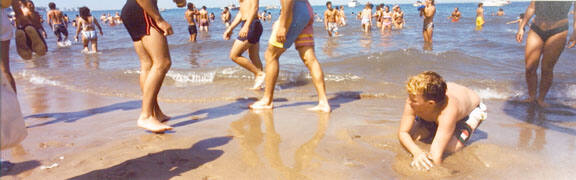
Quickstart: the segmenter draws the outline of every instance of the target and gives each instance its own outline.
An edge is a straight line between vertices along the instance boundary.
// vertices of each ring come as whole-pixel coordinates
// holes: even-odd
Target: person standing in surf
[[[516,36],[517,42],[521,43],[523,39],[525,32],[524,28],[533,16],[534,18],[530,27],[531,31],[527,34],[525,50],[525,75],[529,96],[526,102],[535,102],[542,107],[550,106],[544,100],[553,82],[553,73],[554,67],[563,51],[565,47],[569,31],[569,23],[568,14],[572,6],[576,6],[576,2],[570,1],[557,1],[553,2],[545,1],[532,1],[524,13],[525,15],[518,29]],[[576,43],[576,33],[573,32],[569,39],[568,49],[574,47]],[[541,71],[541,76],[539,81],[537,71],[540,65]],[[576,22],[571,26],[576,30]],[[573,15],[573,22],[576,21],[576,15]]]
[[[137,121],[138,126],[152,132],[159,133],[172,129],[172,127],[162,123],[170,118],[163,113],[159,107],[157,97],[166,74],[170,68],[171,64],[171,59],[167,40],[166,36],[173,34],[172,26],[164,20],[158,9],[157,0],[127,0],[121,12],[121,17],[124,25],[133,41],[135,50],[140,60],[141,65],[140,76],[139,80],[142,93],[142,110]],[[180,7],[186,6],[186,0],[172,0]]]
[[[54,2],[50,2],[48,6],[50,10],[47,13],[47,20],[49,25],[52,29],[54,33],[57,37],[57,44],[60,46],[67,45],[63,43],[68,40],[68,34],[67,25],[62,12],[56,8],[56,4]],[[62,38],[62,35],[64,35],[64,38]]]
[[[436,10],[434,0],[426,0],[426,4],[424,8],[421,8],[420,13],[420,17],[424,17],[423,22],[423,36],[425,44],[430,48],[425,48],[430,50],[431,46],[433,37],[434,25],[434,19]]]

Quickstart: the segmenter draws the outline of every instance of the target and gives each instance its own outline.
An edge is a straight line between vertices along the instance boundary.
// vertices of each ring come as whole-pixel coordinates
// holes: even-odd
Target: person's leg
[[[98,48],[97,47],[98,43],[98,39],[96,38],[95,38],[91,40],[92,50],[94,52],[98,52]]]
[[[172,129],[171,127],[161,123],[162,118],[157,114],[162,112],[157,104],[157,95],[160,89],[166,73],[167,73],[171,65],[171,61],[166,38],[156,30],[151,30],[149,35],[142,38],[141,42],[142,50],[147,53],[151,61],[151,65],[147,74],[147,78],[143,80],[143,85],[142,89],[143,93],[142,112],[139,118],[138,123],[139,126],[154,132],[161,132]]]
[[[310,71],[313,83],[318,94],[318,105],[312,108],[309,108],[308,110],[324,112],[330,112],[331,109],[326,95],[326,91],[324,79],[324,75],[321,67],[315,55],[314,46],[303,46],[297,48],[299,53],[300,57],[309,70]]]
[[[135,50],[137,53],[139,57],[141,65],[140,71],[139,82],[142,94],[143,92],[144,94],[144,85],[148,76],[149,73],[152,67],[152,60],[147,51],[145,50],[143,45],[141,41],[139,41],[134,43]],[[170,119],[170,117],[165,115],[161,112],[157,103],[157,101],[154,101],[154,116],[158,118],[162,122]]]
[[[7,41],[1,41],[0,44],[0,52],[1,60],[0,69],[6,79],[12,87],[15,93],[16,91],[15,81],[14,79],[12,73],[11,75],[9,60],[9,54],[10,40],[5,40]]]
[[[196,39],[197,33],[195,33],[191,35],[191,40],[192,42],[196,42]]]
[[[539,64],[542,50],[544,43],[540,37],[533,31],[529,31],[527,37],[526,41],[525,54],[525,76],[528,90],[529,98],[524,101],[529,102],[533,102],[536,98],[538,82],[538,76],[537,71]]]
[[[542,51],[541,79],[540,80],[539,94],[537,100],[538,104],[543,107],[548,107],[549,105],[543,101],[548,92],[552,84],[553,80],[553,69],[565,47],[568,31],[565,31],[554,35],[548,38],[548,39],[544,44]]]
[[[265,80],[265,74],[263,70],[263,66],[259,55],[259,43],[255,43],[257,44],[252,44],[248,49],[249,57],[252,63],[259,71],[258,73],[255,73],[255,79],[254,84],[252,87],[252,89],[260,89]]]
[[[272,104],[275,85],[278,77],[279,69],[279,61],[278,63],[279,57],[287,50],[283,48],[274,47],[276,46],[269,45],[265,54],[266,63],[265,72],[266,76],[265,81],[265,91],[263,97],[259,100],[251,105],[250,104],[250,108],[255,109],[269,109],[273,108],[273,104]]]
[[[253,46],[253,45],[248,42],[247,40],[245,41],[235,40],[235,41],[230,51],[230,56],[229,54],[230,59],[239,65],[253,73],[255,76],[262,72],[260,64],[260,68],[256,67],[255,64],[251,63],[255,60],[250,60],[243,56],[241,55],[246,51]]]
[[[85,52],[89,52],[88,46],[89,40],[88,41],[87,37],[83,36],[82,38],[83,46],[83,50],[81,51]]]

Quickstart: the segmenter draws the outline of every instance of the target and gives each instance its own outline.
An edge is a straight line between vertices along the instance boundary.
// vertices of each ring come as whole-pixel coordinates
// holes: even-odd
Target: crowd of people
[[[265,66],[262,64],[259,53],[261,36],[263,32],[262,21],[268,21],[272,19],[270,12],[258,13],[259,0],[240,0],[240,10],[233,19],[229,9],[224,9],[220,17],[226,28],[223,39],[230,39],[235,28],[240,26],[240,30],[230,50],[228,58],[255,75],[254,89],[264,88],[264,96],[249,106],[253,109],[272,109],[275,87],[279,71],[279,59],[293,44],[302,61],[310,71],[312,81],[318,95],[318,104],[308,110],[330,113],[331,109],[327,98],[323,71],[315,54],[313,28],[316,17],[309,2],[305,0],[299,0],[283,4],[279,17],[274,25],[264,54]],[[411,165],[420,169],[428,169],[437,164],[441,164],[444,152],[454,152],[462,149],[480,123],[487,118],[487,109],[478,95],[473,91],[461,85],[444,81],[440,75],[431,71],[426,71],[410,78],[405,86],[408,94],[398,133],[399,142],[415,157]],[[171,118],[165,115],[158,104],[157,97],[164,79],[171,66],[171,56],[166,36],[173,34],[173,27],[162,17],[155,0],[127,0],[121,12],[113,16],[103,14],[99,20],[104,24],[124,24],[133,42],[134,48],[140,60],[141,70],[139,80],[142,93],[142,110],[137,121],[138,126],[153,132],[164,132],[173,128],[163,122]],[[553,69],[568,40],[572,48],[576,43],[576,36],[574,32],[568,39],[569,29],[568,13],[574,2],[568,1],[557,2],[533,1],[518,21],[519,25],[516,40],[522,42],[526,33],[525,61],[526,65],[526,79],[529,95],[527,102],[534,102],[543,107],[550,106],[544,101],[553,80]],[[39,56],[46,54],[47,46],[44,40],[47,35],[42,26],[42,18],[34,9],[34,4],[28,0],[2,0],[2,18],[7,18],[3,10],[11,5],[15,13],[16,29],[15,34],[17,52],[24,59],[31,59],[33,53]],[[377,5],[374,13],[372,4],[366,4],[365,8],[357,14],[364,32],[370,32],[374,20],[379,31],[389,31],[393,29],[403,29],[405,22],[403,10],[398,6]],[[209,13],[204,5],[198,10],[195,5],[184,0],[172,0],[180,7],[187,7],[185,14],[190,35],[189,40],[196,41],[197,30],[207,32],[210,23],[215,19],[214,13]],[[76,40],[81,33],[85,51],[91,42],[93,51],[97,51],[97,34],[103,35],[100,24],[87,7],[81,7],[79,17],[75,18]],[[46,21],[58,39],[58,44],[68,40],[67,17],[50,2]],[[343,6],[334,9],[331,2],[327,2],[324,14],[324,26],[329,36],[338,36],[338,27],[346,26],[346,16]],[[423,39],[426,44],[432,43],[436,8],[434,0],[427,0],[418,10],[423,22],[421,27]],[[8,53],[12,30],[5,27],[2,20],[2,73],[16,91],[15,84],[9,68]],[[429,152],[415,145],[415,137],[424,138],[424,135],[416,135],[411,131],[416,127],[420,127],[431,132],[432,143]],[[479,3],[476,12],[476,25],[480,30],[485,22],[483,4]],[[449,18],[456,23],[461,17],[460,11],[456,7]],[[534,18],[530,26],[531,31],[526,32],[524,27]],[[539,66],[543,70],[539,79],[537,72]],[[248,58],[242,55],[248,50]],[[504,15],[503,9],[496,14]]]

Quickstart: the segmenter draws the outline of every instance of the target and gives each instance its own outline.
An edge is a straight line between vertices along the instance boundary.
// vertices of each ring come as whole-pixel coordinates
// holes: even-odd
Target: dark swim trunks
[[[195,34],[197,34],[197,30],[196,25],[190,25],[189,24],[188,29],[190,35]]]
[[[473,128],[469,125],[468,121],[475,121],[478,125],[487,118],[487,111],[486,106],[481,102],[470,114],[457,122],[452,136],[456,137],[462,144],[465,144],[470,138],[473,132]],[[432,139],[434,135],[435,136],[438,126],[435,122],[426,121],[421,118],[417,116],[414,120],[422,125],[425,128],[432,134]]]
[[[62,37],[61,34],[65,35],[63,36],[68,36],[68,32],[66,26],[63,24],[54,24],[53,27],[54,34],[57,36],[57,40],[58,42],[62,41]]]
[[[249,30],[246,38],[237,37],[237,39],[241,41],[246,41],[247,39],[249,43],[254,44],[259,43],[263,30],[262,24],[261,24],[260,20],[254,19],[251,24],[250,23]],[[244,26],[245,22],[246,21],[243,21],[242,26]]]
[[[149,35],[151,28],[156,29],[159,33],[164,34],[164,33],[158,26],[151,16],[149,16],[135,0],[127,0],[122,10],[121,14],[121,18],[123,23],[130,35],[133,41],[140,41],[144,36]]]

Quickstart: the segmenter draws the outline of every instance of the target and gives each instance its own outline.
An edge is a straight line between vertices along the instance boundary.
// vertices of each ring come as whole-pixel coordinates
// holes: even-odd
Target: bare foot
[[[543,108],[547,108],[551,106],[547,103],[543,101],[545,100],[538,100],[536,101],[539,106]]]
[[[173,128],[169,126],[161,123],[159,120],[152,116],[145,118],[141,116],[138,120],[137,123],[138,126],[145,129],[155,133],[161,133],[171,129]]]
[[[267,103],[262,100],[260,100],[256,102],[249,106],[252,109],[271,109],[273,108],[273,104],[271,103]]]
[[[331,110],[331,108],[329,104],[324,104],[324,103],[322,104],[318,104],[317,106],[310,108],[306,109],[310,111],[325,112],[330,112]]]
[[[520,102],[528,103],[532,103],[536,100],[533,98],[525,98],[527,99],[520,100]]]
[[[161,121],[160,122],[164,123],[165,122],[171,119],[171,117],[166,115],[160,111],[159,110],[155,110],[155,112],[154,113],[157,119]]]
[[[265,79],[265,73],[262,72],[258,74],[255,78],[254,84],[252,88],[250,89],[254,90],[258,90],[261,89]]]

